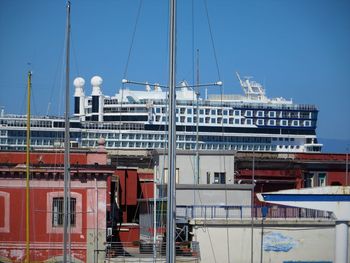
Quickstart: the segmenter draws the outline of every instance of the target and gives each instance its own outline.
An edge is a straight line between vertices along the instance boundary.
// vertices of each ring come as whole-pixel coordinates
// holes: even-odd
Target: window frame
[[[226,173],[224,172],[214,172],[214,179],[213,184],[226,184]]]
[[[46,207],[47,205],[46,227],[46,232],[49,233],[63,233],[63,226],[55,226],[52,224],[53,220],[52,218],[53,216],[52,210],[53,206],[53,199],[55,198],[64,197],[64,193],[65,192],[62,191],[58,192],[48,192],[47,195],[47,202]],[[70,197],[76,199],[76,207],[75,214],[76,220],[76,224],[71,226],[71,233],[82,233],[82,205],[83,207],[82,200],[82,194],[75,192],[71,192]]]

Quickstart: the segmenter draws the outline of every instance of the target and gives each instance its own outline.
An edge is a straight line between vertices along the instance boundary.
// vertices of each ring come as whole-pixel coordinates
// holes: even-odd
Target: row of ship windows
[[[258,144],[254,145],[248,144],[228,144],[206,143],[202,143],[198,145],[198,150],[241,150],[272,151],[276,150],[278,146],[272,145],[268,145]],[[167,144],[160,142],[130,142],[127,141],[123,142],[107,142],[106,147],[109,148],[139,148],[152,149],[163,148]],[[177,149],[195,150],[196,144],[194,143],[176,143]],[[98,144],[94,141],[84,141],[82,144],[83,147],[96,147]],[[299,149],[298,145],[295,149]]]
[[[230,116],[237,116],[254,117],[287,118],[293,118],[312,119],[312,113],[310,112],[283,111],[260,111],[246,110],[242,110],[212,109],[208,108],[206,109],[199,109],[199,115],[207,115]],[[185,108],[181,107],[176,109],[176,114],[184,114],[193,115],[191,114],[197,115],[197,108]],[[167,108],[163,107],[164,108],[155,108],[154,111],[156,113],[167,113]]]
[[[82,132],[81,134],[76,132],[71,132],[70,137],[74,140],[80,140],[80,138],[87,139],[98,139],[102,137],[106,139],[138,140],[145,140],[158,141],[167,140],[167,134],[150,134],[116,133],[94,133]],[[235,142],[246,142],[257,143],[255,142],[271,143],[271,141],[289,141],[293,142],[296,138],[284,137],[251,137],[229,136],[225,137],[219,136],[213,136],[199,135],[199,141],[212,141]],[[59,139],[63,139],[65,133],[61,132],[31,131],[32,143],[36,139],[42,139],[46,142],[50,141],[50,138]],[[0,134],[3,136],[21,137],[25,137],[25,131],[9,131],[1,130]],[[197,136],[191,135],[177,135],[176,141],[195,141]],[[2,138],[1,140],[2,144],[7,143],[16,143],[16,140],[22,144],[25,142],[25,138]],[[51,143],[44,143],[49,144]]]
[[[225,118],[217,117],[219,118],[203,117],[199,117],[199,123],[214,124],[229,124],[258,125],[281,126],[300,126],[301,123],[305,127],[312,127],[312,121],[308,120],[303,121],[295,120],[278,120],[272,119],[268,120],[260,119],[254,119],[232,118]],[[176,118],[176,123],[197,123],[197,117],[189,117],[181,116]],[[156,115],[154,121],[157,122],[167,122],[166,116]]]
[[[92,133],[82,132],[81,137],[84,139],[88,138],[91,139],[97,139],[101,137],[106,139],[141,140],[153,140],[157,141],[162,140],[167,140],[167,135],[159,134],[139,134],[117,133]],[[208,136],[200,135],[199,138],[200,141],[214,141],[237,142],[258,142],[271,143],[271,138],[273,142],[274,141],[294,141],[294,138],[272,137],[250,137],[230,136],[226,137],[218,136]],[[35,137],[46,138],[63,139],[65,133],[61,132],[50,132],[39,131],[31,133],[32,140],[37,139]],[[177,141],[196,141],[196,136],[192,135],[177,135]],[[3,145],[5,141],[13,144],[16,139],[21,142],[21,144],[25,142],[25,138],[2,138],[1,141]],[[9,135],[16,137],[25,137],[25,131],[9,131]],[[71,131],[70,136],[73,140],[79,139],[80,137],[80,133],[72,132]],[[5,131],[1,131],[1,135],[6,135]],[[42,139],[49,142],[51,139]]]
[[[231,150],[244,151],[248,150],[263,151],[274,151],[278,148],[282,150],[299,150],[301,146],[297,145],[276,145],[254,144],[256,145],[248,144],[228,144],[206,143],[201,143],[197,146],[199,150]],[[121,142],[111,142],[111,141],[106,144],[106,148],[147,148],[151,149],[156,148],[164,148],[165,143],[159,142],[127,142],[129,141]],[[177,143],[177,148],[179,149],[196,150],[196,143],[183,143],[179,142],[181,143]],[[95,141],[84,141],[82,144],[83,147],[96,147],[97,145]]]
[[[149,147],[147,145],[153,145],[154,143],[157,145],[164,145],[158,147],[164,148],[165,141],[161,142],[157,141],[157,142],[148,141],[142,142],[144,141],[121,141],[123,142],[117,141],[107,141],[106,144],[107,147],[120,147],[120,144],[124,145],[128,144],[132,145],[142,145],[142,147]],[[232,137],[227,139],[224,143],[230,143],[235,142],[242,143],[249,143],[250,146],[255,143],[259,144],[260,143],[269,143],[269,138],[236,138]],[[25,145],[27,140],[22,139],[0,139],[0,145]],[[50,146],[55,145],[55,140],[45,139],[31,139],[31,145],[36,146],[40,145],[43,146]],[[81,144],[84,146],[97,146],[97,140],[83,140]],[[178,143],[184,142],[186,144],[196,145],[193,140],[188,140],[187,142],[192,142],[187,144],[185,138],[178,137],[177,140]],[[214,138],[208,138],[207,142],[212,142],[215,144],[221,144],[217,142],[223,143],[223,140],[217,140]],[[294,146],[295,145],[279,145],[278,148],[289,148],[293,149],[295,146],[298,150],[299,146],[298,145]],[[199,145],[205,145],[211,143],[205,143],[200,140]],[[135,147],[141,147],[137,146]]]
[[[233,144],[199,144],[199,150],[225,150],[248,151],[276,151],[277,147],[283,150],[294,150],[299,151],[301,146],[286,146],[264,145],[255,145],[239,144],[241,145]],[[151,149],[164,148],[164,144],[162,143],[129,142],[115,143],[110,142],[107,146],[107,148],[134,148]],[[0,145],[0,150],[13,150],[11,149],[20,150],[25,150],[25,146],[14,145],[8,146]],[[194,150],[195,148],[195,144],[177,143],[177,149]],[[90,143],[85,143],[84,147],[96,147],[98,143],[92,142]],[[46,146],[48,145],[34,144],[32,146]],[[59,147],[63,147],[62,143]]]
[[[199,150],[225,150],[248,151],[276,151],[277,147],[273,145],[248,145],[242,144],[238,145],[232,144],[202,144],[199,146]],[[123,142],[121,143],[114,143],[107,145],[107,148],[112,148],[116,147],[121,148],[131,148],[152,149],[160,149],[164,148],[164,143],[151,143],[137,142],[139,143],[131,142]],[[195,144],[177,143],[177,149],[190,150],[195,150]],[[25,147],[19,146],[4,146],[0,145],[0,150],[25,150]],[[96,147],[97,143],[90,143],[82,147]],[[63,147],[62,145],[59,147]],[[40,146],[42,145],[37,145]]]
[[[4,120],[0,120],[0,124],[5,125],[12,127],[26,127],[26,120],[11,120],[2,119]],[[52,126],[52,122],[50,121],[32,120],[31,119],[30,126],[33,127],[42,127],[51,128]]]
[[[226,142],[236,142],[259,143],[271,143],[271,141],[287,141],[294,142],[296,138],[282,137],[278,138],[276,137],[270,138],[272,137],[251,137],[229,136],[225,137],[221,136],[210,136],[200,135],[198,139],[200,141]],[[162,141],[167,140],[167,135],[157,134],[132,134],[124,133],[120,134],[116,133],[108,133],[102,134],[102,138],[109,139],[120,140],[118,139],[127,140],[143,140],[158,141]],[[192,135],[177,135],[176,138],[177,141],[185,141],[192,142],[196,141],[196,136]],[[88,139],[97,139],[101,137],[100,133],[82,133],[83,140]]]

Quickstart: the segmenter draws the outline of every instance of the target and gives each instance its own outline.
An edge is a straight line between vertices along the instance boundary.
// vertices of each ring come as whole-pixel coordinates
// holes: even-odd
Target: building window
[[[292,122],[292,126],[299,126],[299,121],[297,120],[293,120]]]
[[[262,119],[258,119],[257,121],[257,125],[264,125],[264,120]]]
[[[64,198],[62,197],[55,197],[54,199],[53,197],[52,210],[52,226],[54,227],[63,226],[64,214]],[[76,224],[76,199],[74,198],[70,198],[70,224],[73,226],[77,225]]]
[[[210,184],[210,172],[207,172],[206,174],[206,178],[207,184]]]
[[[273,126],[277,125],[276,124],[276,120],[268,120],[268,125]]]
[[[226,182],[226,176],[224,172],[215,172],[214,175],[214,184],[225,184]]]
[[[168,184],[168,169],[166,168],[164,168],[164,183],[167,184]],[[176,168],[175,181],[176,184],[179,184],[179,168]],[[182,143],[182,147],[180,143],[180,147],[178,148],[184,148],[183,144]]]
[[[314,174],[312,173],[305,173],[304,176],[304,188],[310,188],[314,186]]]
[[[310,127],[311,125],[311,121],[304,121],[304,126],[306,127]]]
[[[0,191],[0,212],[1,210],[0,217],[0,233],[9,233],[10,231],[10,194],[6,192]]]
[[[248,110],[245,112],[245,116],[250,117],[252,117],[252,110]]]
[[[286,120],[282,120],[281,122],[281,126],[288,126],[288,121]]]
[[[276,112],[274,111],[269,111],[268,114],[269,117],[275,118],[276,116]]]
[[[46,229],[47,233],[63,233],[63,202],[64,192],[48,192],[47,195],[47,204]],[[82,195],[75,192],[71,192],[70,197],[71,195],[71,201],[70,205],[71,213],[70,221],[71,225],[71,233],[82,233],[83,229],[82,228],[82,213],[83,215],[82,206]],[[94,207],[94,205],[91,206]]]
[[[262,111],[257,111],[257,116],[260,117],[264,117],[264,112]]]
[[[318,186],[321,187],[326,186],[326,173],[319,173],[318,176]]]

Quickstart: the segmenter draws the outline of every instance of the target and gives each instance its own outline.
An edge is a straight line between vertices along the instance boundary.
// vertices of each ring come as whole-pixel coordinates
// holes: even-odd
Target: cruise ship
[[[237,74],[238,79],[243,91],[242,95],[224,94],[205,94],[204,98],[200,98],[197,87],[190,86],[184,81],[180,83],[176,91],[176,131],[177,149],[194,150],[226,150],[287,153],[292,152],[320,152],[323,145],[317,142],[316,132],[318,109],[313,105],[296,104],[283,98],[268,98],[262,85],[248,77],[241,77]],[[85,95],[85,80],[79,77],[74,80],[74,113],[70,120],[70,130],[71,146],[84,149],[98,147],[98,141],[102,136],[105,140],[107,150],[128,149],[161,149],[167,147],[168,95],[166,87],[155,84],[144,84],[143,90],[137,89],[127,80],[123,80],[122,88],[113,96],[104,95],[102,91],[102,77],[94,76],[91,80],[92,90],[91,95]],[[64,118],[49,116],[31,116],[31,148],[36,149],[50,149],[63,147],[64,131]],[[19,115],[7,114],[2,110],[0,116],[0,150],[24,150],[26,142],[26,115]]]

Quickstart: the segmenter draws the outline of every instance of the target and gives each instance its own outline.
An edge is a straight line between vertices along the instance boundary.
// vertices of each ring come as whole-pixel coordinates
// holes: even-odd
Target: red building
[[[107,239],[111,241],[132,242],[139,240],[138,209],[138,198],[153,198],[153,171],[149,169],[140,169],[135,165],[128,167],[124,166],[117,169],[115,165],[107,165],[107,152],[100,148],[96,151],[76,152],[70,153],[71,173],[71,254],[76,262],[93,262],[97,257],[104,260],[105,243]],[[30,156],[31,169],[30,176],[30,262],[41,262],[47,260],[62,261],[63,244],[63,151],[57,152],[33,152]],[[22,262],[25,257],[26,227],[25,216],[26,212],[25,197],[26,166],[25,161],[26,156],[24,152],[0,152],[0,261]]]
[[[93,262],[95,258],[104,259],[105,241],[111,241],[136,244],[140,237],[139,215],[140,211],[139,200],[153,198],[154,185],[152,156],[147,153],[139,155],[127,154],[108,154],[100,147],[97,151],[72,152],[70,156],[71,170],[71,226],[71,253],[76,262]],[[235,158],[235,184],[252,183],[254,173],[255,192],[277,191],[277,190],[328,185],[346,185],[346,154],[296,154],[236,153]],[[30,261],[61,260],[63,251],[62,229],[63,217],[62,211],[63,193],[63,152],[35,152],[31,154],[30,205]],[[24,152],[0,152],[0,261],[23,261],[25,256],[25,184],[26,172]]]
[[[94,251],[105,242],[106,220],[106,207],[108,179],[114,175],[114,170],[106,166],[107,154],[102,151],[83,153],[71,153],[71,218],[71,254],[77,262],[92,262],[95,255]],[[45,260],[62,260],[63,238],[63,153],[43,152],[31,154],[30,189],[30,262],[41,262]],[[25,257],[26,237],[25,233],[26,229],[26,211],[25,198],[26,178],[25,153],[21,152],[0,152],[0,261],[22,262]]]
[[[255,192],[267,192],[288,189],[337,185],[346,185],[346,182],[350,183],[350,177],[346,178],[346,164],[347,166],[346,154],[309,153],[297,154],[258,153],[238,153],[235,157],[235,183],[252,183],[254,173],[255,188]]]

